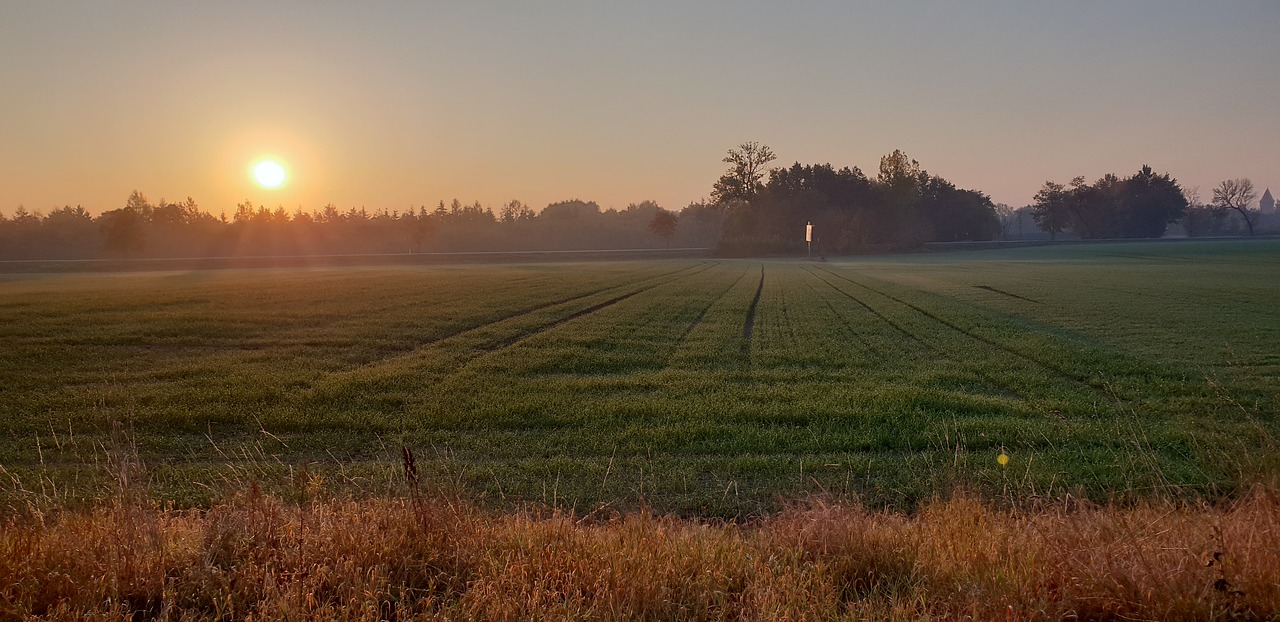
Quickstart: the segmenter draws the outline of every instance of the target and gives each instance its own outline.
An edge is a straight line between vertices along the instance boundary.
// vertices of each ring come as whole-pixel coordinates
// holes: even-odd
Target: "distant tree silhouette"
[[[131,204],[123,208],[109,211],[102,214],[99,219],[100,229],[104,236],[104,244],[107,251],[127,257],[142,250],[145,244],[145,228],[146,220],[142,211],[136,206]]]
[[[1048,181],[1035,196],[1034,215],[1038,227],[1054,236],[1063,231],[1070,231],[1084,239],[1123,238],[1152,238],[1162,236],[1169,224],[1184,218],[1187,208],[1187,200],[1177,181],[1167,174],[1155,174],[1150,166],[1144,165],[1135,175],[1123,179],[1108,173],[1091,185],[1082,177],[1076,177],[1066,186]]]
[[[1034,197],[1033,208],[1033,217],[1038,228],[1049,233],[1052,238],[1056,238],[1057,234],[1070,228],[1071,210],[1069,203],[1072,199],[1063,185],[1047,180]]]
[[[1235,223],[1223,212],[1215,210],[1212,206],[1206,205],[1200,199],[1199,187],[1195,187],[1184,192],[1188,205],[1183,222],[1187,237],[1195,237],[1225,235],[1230,234]]]
[[[776,158],[770,147],[754,142],[745,142],[735,149],[731,149],[722,161],[730,165],[725,173],[713,185],[712,199],[718,204],[725,205],[735,201],[751,201],[762,188],[761,182],[765,173],[765,167]]]
[[[882,228],[888,228],[888,237],[905,246],[915,246],[922,242],[931,240],[933,236],[926,218],[921,213],[921,202],[929,177],[917,162],[898,149],[880,159],[877,181],[883,213]]]
[[[1015,209],[1007,204],[1001,203],[997,203],[994,207],[1000,226],[1000,234],[1003,239],[1008,239],[1014,237],[1016,232],[1017,237],[1021,237],[1021,231],[1018,231],[1018,214]]]
[[[1167,173],[1159,175],[1155,174],[1150,166],[1144,165],[1136,174],[1124,180],[1124,202],[1126,208],[1123,237],[1146,238],[1161,237],[1169,225],[1183,218],[1188,207],[1188,201],[1178,182]]]
[[[587,202],[576,199],[572,199],[547,205],[536,217],[541,220],[560,220],[579,219],[598,215],[601,213],[599,205],[593,201]]]
[[[782,254],[802,252],[804,224],[811,221],[817,230],[823,231],[823,252],[861,252],[916,247],[926,241],[981,240],[993,238],[1001,229],[990,197],[975,191],[959,189],[945,179],[927,174],[918,163],[899,150],[881,158],[879,176],[873,181],[857,168],[835,168],[831,164],[803,165],[798,162],[789,167],[770,169],[768,179],[749,200],[735,199],[724,206],[725,221],[719,249],[723,254]],[[726,174],[716,187],[726,187],[724,180],[735,176]]]
[[[987,195],[977,191],[960,189],[941,177],[929,176],[924,183],[916,212],[917,232],[929,241],[989,240],[997,236],[1001,231],[999,218],[995,206]]]
[[[512,223],[520,221],[528,221],[533,219],[536,215],[533,210],[518,200],[513,200],[502,206],[499,213],[499,221],[506,223]]]
[[[1234,211],[1242,217],[1247,227],[1250,236],[1254,236],[1254,223],[1256,219],[1256,213],[1250,207],[1258,197],[1251,180],[1247,178],[1223,180],[1213,191],[1213,200],[1211,207],[1215,212],[1224,213]]]
[[[677,215],[665,209],[659,209],[647,226],[648,231],[664,239],[666,248],[670,248],[670,240],[676,231],[678,220]]]
[[[410,253],[420,253],[426,240],[436,230],[436,224],[430,214],[426,212],[425,207],[420,207],[416,213],[412,211],[408,212],[401,220],[405,223]]]
[[[68,254],[78,254],[79,249],[91,245],[97,233],[92,217],[84,207],[78,205],[74,207],[66,206],[51,211],[42,224],[44,244]]]
[[[685,245],[692,247],[713,247],[720,241],[723,231],[724,219],[724,210],[703,200],[691,203],[680,211],[679,218],[679,224],[676,237],[680,238]]]

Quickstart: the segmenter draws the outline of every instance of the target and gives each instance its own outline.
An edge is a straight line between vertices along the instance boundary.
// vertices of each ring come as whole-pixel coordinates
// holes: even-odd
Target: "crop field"
[[[399,494],[410,488],[450,492],[498,508],[542,503],[584,512],[641,507],[696,516],[755,516],[811,494],[856,499],[871,506],[909,507],[961,488],[997,498],[1221,496],[1280,474],[1280,242],[1272,241],[1096,244],[822,261],[705,259],[501,265],[357,267],[0,276],[0,503],[81,503],[135,488],[180,505],[208,503],[253,483],[286,498]]]

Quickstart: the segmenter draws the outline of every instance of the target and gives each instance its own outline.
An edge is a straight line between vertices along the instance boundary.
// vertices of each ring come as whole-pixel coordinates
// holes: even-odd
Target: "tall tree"
[[[731,149],[722,161],[729,165],[726,171],[713,185],[712,200],[722,206],[734,201],[750,201],[763,187],[761,182],[766,171],[765,167],[777,158],[769,147],[755,142],[745,142],[735,149]]]
[[[130,205],[122,208],[105,212],[99,217],[100,229],[104,236],[105,247],[109,252],[118,253],[127,257],[143,248],[145,241],[145,233],[144,229],[145,219],[141,211],[136,206]]]
[[[518,200],[512,200],[501,207],[499,213],[499,220],[504,223],[512,223],[518,221],[523,221],[532,220],[535,215],[533,210]]]
[[[902,244],[914,246],[933,237],[934,231],[932,224],[926,216],[921,213],[921,202],[929,177],[916,160],[910,159],[902,150],[895,150],[891,154],[881,157],[877,181],[889,227],[892,237]]]
[[[406,229],[410,253],[420,253],[426,240],[435,230],[436,224],[429,213],[422,207],[415,213],[411,208],[402,219]]]
[[[1225,213],[1230,210],[1235,211],[1245,220],[1251,238],[1254,234],[1254,223],[1256,216],[1250,207],[1257,198],[1257,194],[1251,181],[1247,178],[1223,180],[1213,191],[1213,201],[1210,207],[1219,213]]]
[[[1161,237],[1170,223],[1175,222],[1184,217],[1188,208],[1188,201],[1177,181],[1167,173],[1159,175],[1155,174],[1150,166],[1144,165],[1138,172],[1124,181],[1125,218],[1123,235],[1127,237],[1146,238],[1154,238]]]
[[[918,161],[911,159],[903,152],[895,149],[893,153],[883,156],[880,161],[878,181],[884,185],[909,190],[914,189],[918,190],[923,183],[923,177],[924,173]]]
[[[1057,234],[1070,229],[1071,213],[1069,202],[1071,198],[1064,185],[1047,180],[1040,190],[1036,193],[1032,207],[1034,220],[1038,228],[1049,233],[1052,238],[1056,238]]]
[[[676,230],[678,222],[678,216],[670,211],[660,208],[649,223],[647,227],[648,231],[664,239],[667,248],[670,248],[670,240]]]

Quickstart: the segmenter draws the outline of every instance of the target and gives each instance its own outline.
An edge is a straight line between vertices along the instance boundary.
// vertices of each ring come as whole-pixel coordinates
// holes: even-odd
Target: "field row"
[[[12,277],[0,283],[3,335],[0,463],[16,480],[8,497],[105,495],[135,453],[155,494],[199,503],[250,480],[302,491],[298,473],[320,477],[336,490],[379,493],[404,487],[401,445],[415,451],[421,480],[500,504],[535,501],[578,506],[642,503],[682,512],[735,515],[766,510],[806,492],[851,495],[873,503],[909,504],[960,485],[999,494],[1145,494],[1149,491],[1226,492],[1275,469],[1280,339],[1274,249],[1263,244],[1244,256],[1217,248],[1104,246],[1090,251],[1029,249],[978,254],[830,262],[692,260],[618,263],[170,273],[101,276]],[[1002,451],[1013,459],[1003,468],[994,459]]]

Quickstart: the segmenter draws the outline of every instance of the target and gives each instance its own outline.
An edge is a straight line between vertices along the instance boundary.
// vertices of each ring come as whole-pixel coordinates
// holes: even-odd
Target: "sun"
[[[252,167],[252,176],[256,183],[260,186],[267,189],[275,189],[283,186],[287,178],[286,170],[279,162],[270,159],[267,159],[256,162]]]

